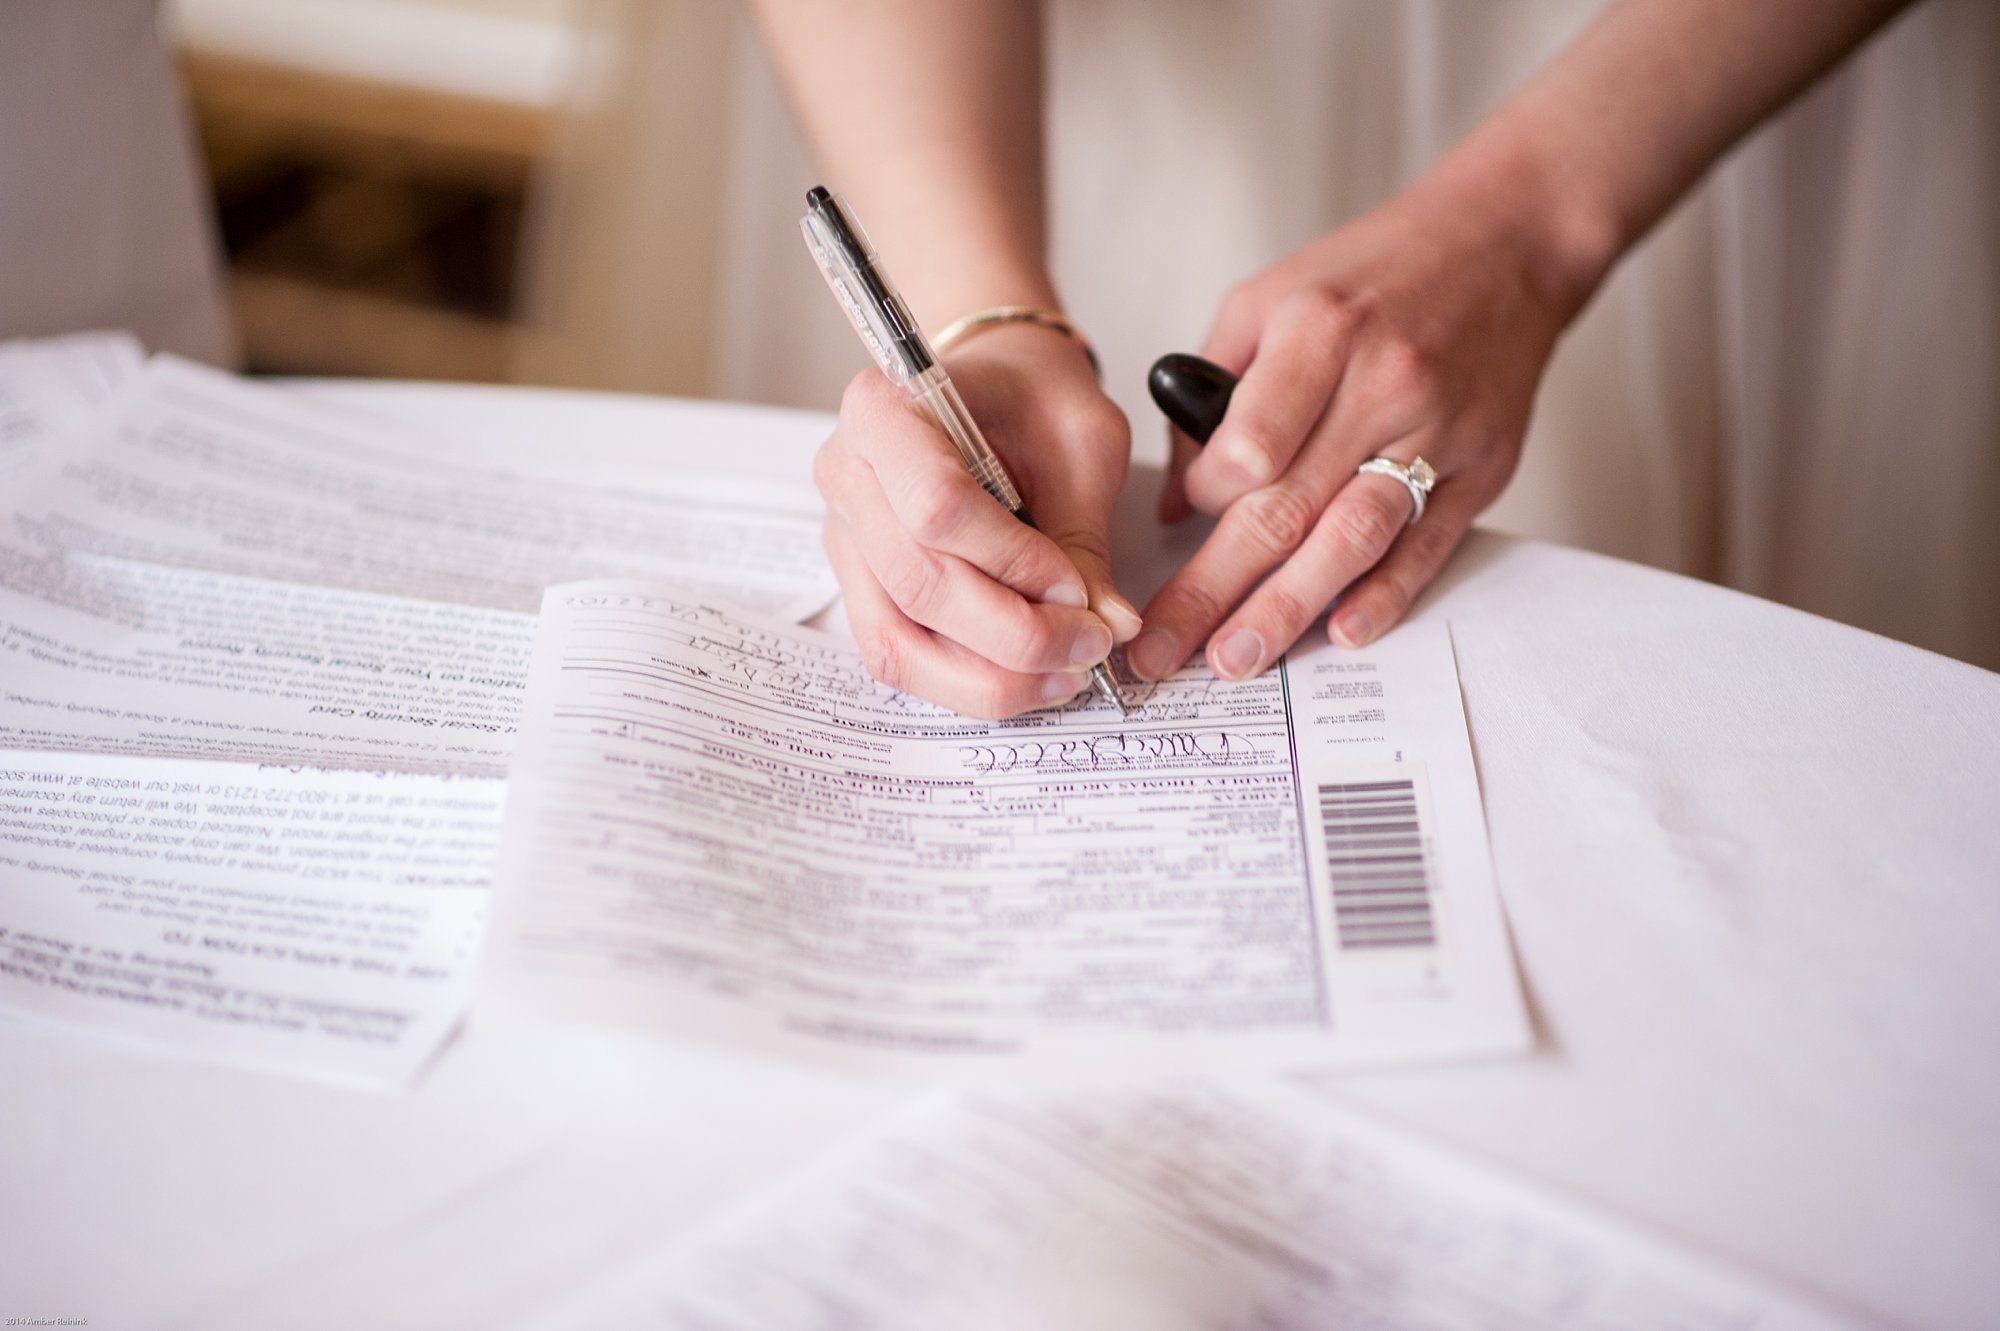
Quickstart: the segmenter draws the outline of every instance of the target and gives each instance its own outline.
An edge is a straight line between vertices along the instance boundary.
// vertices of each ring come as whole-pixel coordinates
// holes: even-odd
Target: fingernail
[[[1101,596],[1096,611],[1109,627],[1115,641],[1129,641],[1138,635],[1143,627],[1142,619],[1136,609],[1120,595],[1114,592],[1109,592]]]
[[[1241,680],[1255,673],[1262,662],[1265,644],[1256,630],[1239,627],[1215,643],[1212,649],[1214,664],[1217,672],[1232,680]]]
[[[1086,675],[1077,673],[1057,673],[1046,676],[1044,681],[1043,696],[1046,701],[1056,701],[1067,700],[1074,697],[1083,690],[1088,681]]]
[[[1372,618],[1364,611],[1358,609],[1344,612],[1332,621],[1333,637],[1338,645],[1352,649],[1364,646],[1373,638],[1375,632]]]
[[[1085,608],[1088,604],[1085,591],[1081,583],[1063,582],[1048,590],[1042,599],[1044,603],[1077,608]]]
[[[1073,644],[1070,660],[1072,665],[1092,666],[1104,660],[1109,654],[1113,644],[1112,632],[1102,623],[1092,623],[1079,632]]]
[[[1268,457],[1247,441],[1238,439],[1227,441],[1225,459],[1252,481],[1260,484],[1271,476],[1271,467]]]
[[[1179,662],[1180,648],[1171,635],[1158,628],[1146,628],[1126,648],[1126,661],[1130,669],[1141,678],[1147,680],[1158,680],[1174,669]]]

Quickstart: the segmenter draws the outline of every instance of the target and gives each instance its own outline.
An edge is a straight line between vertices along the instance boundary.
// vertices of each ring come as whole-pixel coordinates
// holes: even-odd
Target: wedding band
[[[1356,474],[1374,474],[1387,476],[1399,481],[1407,488],[1414,507],[1405,525],[1414,524],[1424,514],[1428,495],[1436,483],[1437,476],[1433,468],[1421,457],[1414,458],[1408,465],[1387,457],[1377,456],[1360,463]]]

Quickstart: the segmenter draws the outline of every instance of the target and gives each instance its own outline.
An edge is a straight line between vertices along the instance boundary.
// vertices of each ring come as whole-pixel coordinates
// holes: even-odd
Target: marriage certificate
[[[1363,652],[1306,646],[1254,683],[1229,684],[1195,664],[1161,685],[1129,719],[1091,699],[1000,724],[959,717],[876,683],[849,645],[816,632],[634,582],[554,587],[544,599],[499,859],[494,979],[509,1007],[548,1017],[629,1025],[811,1058],[952,1077],[988,1068],[1066,1075],[1240,1062],[1335,1066],[1516,1050],[1530,1041],[1494,885],[1448,633],[1442,624],[1409,624]]]

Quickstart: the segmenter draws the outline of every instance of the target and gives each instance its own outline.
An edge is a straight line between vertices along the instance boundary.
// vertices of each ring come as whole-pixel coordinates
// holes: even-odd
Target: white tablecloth
[[[1337,1094],[1448,1145],[1892,1326],[1989,1327],[2000,1300],[2000,776],[2000,676],[1708,585],[1561,548],[1480,534],[1418,611],[1451,623],[1500,884],[1541,1043],[1532,1058],[1340,1078]],[[369,1097],[0,1025],[0,1316],[88,1317],[93,1328],[495,1327],[617,1267],[901,1106],[907,1091],[718,1053],[606,1036],[506,1037],[471,1029],[409,1097]],[[723,422],[763,440],[710,463],[800,476],[823,421],[785,413],[735,419],[715,406],[505,390],[349,385],[306,390],[487,440],[497,456],[559,455],[586,466],[594,448],[687,440]],[[1189,538],[1160,536],[1145,520],[1153,477],[1137,476],[1118,543],[1134,591],[1148,592]]]

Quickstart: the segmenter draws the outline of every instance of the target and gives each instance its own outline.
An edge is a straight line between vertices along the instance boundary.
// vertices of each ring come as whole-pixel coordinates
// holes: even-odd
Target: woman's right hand
[[[845,596],[850,623],[871,675],[893,687],[966,714],[995,720],[1069,700],[1087,686],[1087,671],[1140,631],[1139,615],[1112,585],[1108,545],[1109,515],[1129,462],[1130,434],[1123,414],[1102,392],[1082,348],[1060,332],[1024,324],[993,327],[944,359],[953,381],[1013,479],[1037,525],[1018,520],[981,488],[930,415],[873,367],[852,381],[843,397],[837,428],[815,457],[814,478],[828,505],[825,546]]]

